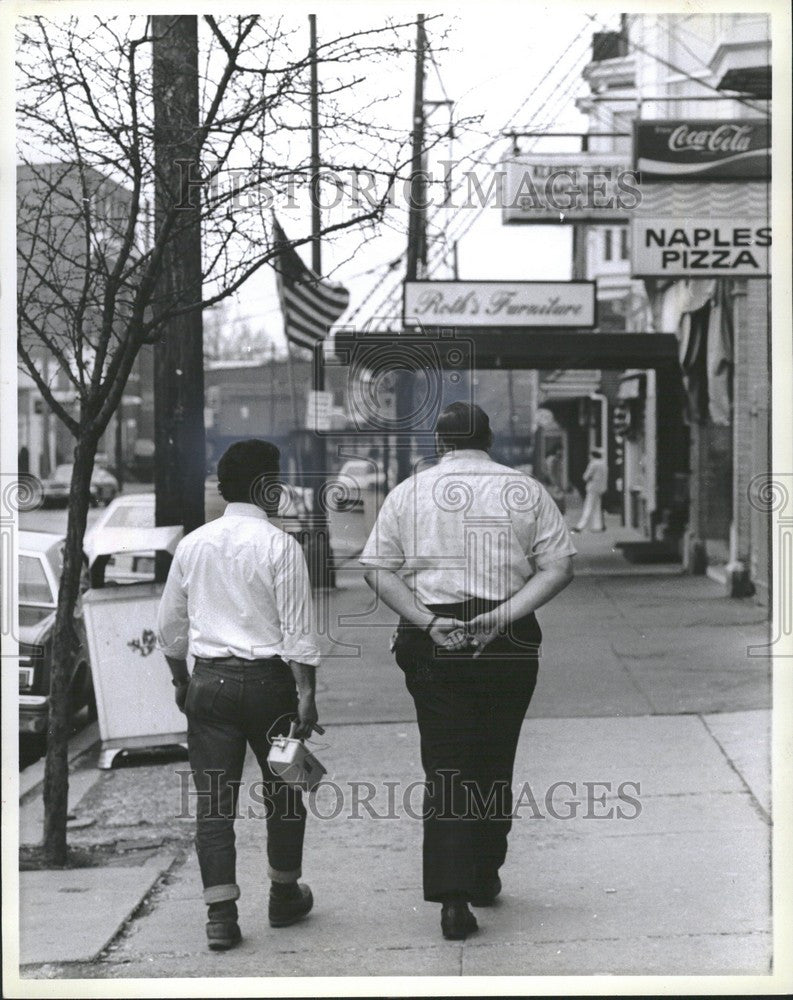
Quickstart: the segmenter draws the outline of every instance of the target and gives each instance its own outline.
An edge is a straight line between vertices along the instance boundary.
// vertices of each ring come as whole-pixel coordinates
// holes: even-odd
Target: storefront
[[[708,573],[723,582],[730,595],[767,597],[769,570],[768,549],[753,524],[748,496],[753,477],[768,470],[770,372],[769,368],[770,308],[769,256],[772,236],[769,204],[770,130],[767,119],[706,119],[636,122],[635,163],[640,173],[642,200],[631,221],[632,274],[645,280],[657,330],[676,334],[686,394],[686,419],[690,432],[689,480],[690,512],[685,557],[690,572]]]

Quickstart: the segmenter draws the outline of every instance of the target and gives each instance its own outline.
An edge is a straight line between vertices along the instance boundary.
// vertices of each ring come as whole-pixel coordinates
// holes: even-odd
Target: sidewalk
[[[462,944],[441,939],[438,908],[422,901],[420,855],[419,789],[403,802],[406,787],[422,779],[413,707],[386,647],[394,615],[376,608],[356,569],[343,570],[331,598],[319,703],[328,748],[320,753],[332,780],[312,801],[303,871],[318,900],[310,918],[290,930],[272,930],[267,922],[261,807],[237,823],[243,945],[227,955],[205,949],[200,883],[192,843],[192,820],[180,816],[180,777],[187,764],[174,760],[98,773],[74,811],[86,825],[70,834],[72,845],[120,844],[127,864],[95,869],[120,886],[137,854],[143,862],[127,893],[112,945],[99,944],[92,956],[70,944],[87,893],[70,895],[68,924],[58,904],[36,909],[35,920],[58,924],[62,948],[57,958],[31,957],[32,874],[54,878],[61,873],[22,873],[22,954],[26,975],[106,978],[199,976],[683,974],[766,973],[770,962],[769,851],[769,661],[746,652],[767,640],[766,612],[749,601],[729,600],[708,578],[635,573],[612,544],[630,534],[612,527],[602,535],[577,535],[579,578],[539,615],[545,637],[538,689],[520,740],[514,786],[523,795],[504,872],[504,895],[494,909],[477,911],[481,931]],[[584,574],[588,562],[608,563],[597,576]],[[249,759],[245,778],[256,780],[255,765]],[[168,875],[151,880],[154,868]]]

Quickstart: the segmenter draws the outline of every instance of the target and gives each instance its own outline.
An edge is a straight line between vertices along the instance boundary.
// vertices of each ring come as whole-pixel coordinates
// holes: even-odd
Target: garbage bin
[[[83,606],[97,709],[101,748],[98,767],[108,769],[121,751],[173,744],[186,746],[186,720],[175,704],[170,671],[163,655],[156,647],[156,618],[163,585],[151,581],[156,552],[166,552],[171,558],[182,533],[181,527],[129,529],[123,549],[118,544],[100,545],[91,572],[92,587],[83,594]]]

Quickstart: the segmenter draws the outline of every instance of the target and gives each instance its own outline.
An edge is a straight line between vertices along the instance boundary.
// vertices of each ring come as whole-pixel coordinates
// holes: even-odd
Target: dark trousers
[[[416,706],[426,784],[424,803],[423,875],[425,900],[439,902],[451,894],[471,899],[485,880],[495,875],[506,858],[513,802],[511,787],[514,762],[520,730],[536,684],[541,633],[534,614],[513,624],[508,635],[494,640],[477,659],[470,653],[448,653],[435,647],[425,631],[400,622],[394,652]],[[467,620],[493,604],[436,605],[430,610]]]
[[[261,795],[254,793],[258,817],[266,814],[269,875],[274,881],[292,881],[300,876],[306,813],[301,791],[283,783],[268,767],[268,731],[272,728],[271,736],[288,732],[290,719],[297,712],[297,691],[289,664],[277,657],[252,661],[229,658],[222,660],[196,660],[187,693],[185,708],[188,722],[188,752],[196,790],[196,845],[206,904],[238,899],[234,821],[247,744],[253,749],[262,771]]]

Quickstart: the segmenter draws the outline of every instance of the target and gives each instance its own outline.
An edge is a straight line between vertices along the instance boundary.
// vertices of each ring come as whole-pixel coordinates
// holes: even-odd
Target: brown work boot
[[[305,884],[296,882],[284,883],[272,882],[269,897],[269,922],[272,927],[285,927],[295,923],[309,913],[313,906],[313,896],[309,887]]]

